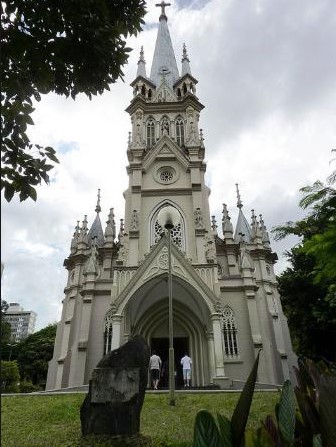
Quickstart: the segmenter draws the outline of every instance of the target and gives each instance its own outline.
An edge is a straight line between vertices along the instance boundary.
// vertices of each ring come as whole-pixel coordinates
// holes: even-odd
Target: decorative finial
[[[188,57],[187,51],[185,43],[183,44],[183,48],[182,63],[185,60],[187,60],[189,63],[190,61]]]
[[[118,239],[120,240],[124,234],[124,219],[120,219],[120,229],[118,235]]]
[[[140,55],[139,62],[142,61],[140,62],[145,62],[144,55],[144,53],[143,46],[141,46]]]
[[[157,7],[161,7],[161,12],[160,19],[163,18],[167,19],[167,17],[165,13],[165,7],[167,6],[171,6],[171,4],[169,3],[165,3],[164,0],[162,0],[161,3],[156,4],[155,6]]]
[[[212,216],[211,217],[211,227],[213,231],[216,231],[217,227],[215,215],[214,215]]]
[[[237,199],[237,206],[240,210],[243,206],[241,199],[240,193],[239,191],[239,187],[238,183],[236,183]]]
[[[97,213],[101,212],[100,199],[100,189],[98,189],[97,200],[97,204],[95,210]]]
[[[257,226],[257,221],[254,209],[252,209],[251,212],[252,213],[251,218],[252,222],[252,226],[255,227]]]
[[[227,205],[225,204],[223,204],[223,209],[222,213],[223,215],[223,219],[222,219],[223,221],[227,219],[231,220],[230,219],[229,214],[228,215]]]

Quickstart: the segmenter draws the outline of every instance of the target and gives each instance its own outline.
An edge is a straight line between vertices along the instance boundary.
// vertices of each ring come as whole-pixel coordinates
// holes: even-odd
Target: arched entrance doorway
[[[209,309],[200,293],[184,280],[175,276],[173,280],[173,314],[176,385],[178,387],[183,384],[182,373],[180,362],[185,353],[189,354],[193,361],[192,376],[192,386],[205,386],[211,382],[212,374],[210,366],[208,347],[208,336],[212,329]],[[125,325],[126,334],[141,334],[152,350],[156,350],[163,361],[168,359],[169,334],[168,329],[168,302],[166,274],[154,278],[137,290],[129,300],[124,309]],[[167,377],[163,376],[162,385],[167,385]]]

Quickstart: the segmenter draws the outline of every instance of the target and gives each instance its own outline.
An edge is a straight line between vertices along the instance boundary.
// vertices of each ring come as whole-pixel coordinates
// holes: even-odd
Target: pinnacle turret
[[[229,214],[227,209],[227,205],[225,204],[223,204],[223,208],[222,215],[223,213],[222,222],[222,228],[224,239],[225,240],[233,239],[233,228]]]
[[[77,249],[79,234],[80,234],[80,230],[79,221],[77,221],[77,225],[75,227],[75,231],[72,238],[71,243],[70,250],[71,254],[75,253]]]
[[[143,46],[141,46],[139,61],[138,60],[137,76],[141,76],[144,78],[146,78],[146,63],[144,57],[144,53]]]
[[[191,74],[191,71],[189,63],[190,61],[187,54],[186,46],[187,45],[183,44],[183,48],[182,65],[182,70],[181,77],[182,77],[187,74]]]
[[[260,221],[259,219],[260,225],[260,226],[262,237],[262,241],[264,245],[269,247],[270,245],[270,240],[269,235],[263,219],[262,214],[259,215]]]
[[[83,246],[88,245],[88,236],[87,219],[87,215],[84,215],[84,218],[82,222],[82,227],[81,227],[78,239],[78,248],[85,248],[79,245],[85,244]]]
[[[109,213],[107,222],[106,223],[105,235],[106,243],[113,243],[116,236],[116,230],[115,221],[114,208],[111,208]]]

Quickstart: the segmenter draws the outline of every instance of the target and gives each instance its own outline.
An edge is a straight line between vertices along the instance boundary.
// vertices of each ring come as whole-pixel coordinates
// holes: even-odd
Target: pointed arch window
[[[176,121],[176,139],[177,143],[181,148],[184,144],[184,123],[182,119],[182,118],[179,117]]]
[[[180,212],[180,223],[171,229],[171,238],[173,243],[177,245],[180,249],[184,251],[186,250],[185,245],[185,226],[183,217]],[[158,217],[159,211],[163,208],[161,207],[156,211],[151,220],[150,227],[150,234],[151,246],[156,244],[161,238],[161,236],[164,230],[161,226],[158,221]]]
[[[150,119],[147,123],[146,129],[146,133],[147,147],[150,147],[154,146],[155,142],[155,123],[153,119]]]
[[[238,357],[239,353],[238,348],[237,332],[237,328],[235,316],[233,311],[230,306],[226,306],[222,309],[220,318],[221,322],[221,326],[223,335],[224,351],[225,357],[229,358],[233,358]]]
[[[112,320],[108,314],[105,318],[104,339],[104,356],[112,350],[112,339],[113,333]]]

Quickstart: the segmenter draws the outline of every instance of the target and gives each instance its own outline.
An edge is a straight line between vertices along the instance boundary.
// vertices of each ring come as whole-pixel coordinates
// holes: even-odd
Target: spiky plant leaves
[[[274,445],[269,435],[265,429],[264,427],[260,427],[256,430],[247,430],[245,434],[245,447],[274,447]]]
[[[229,419],[225,416],[220,414],[217,414],[218,423],[219,425],[219,429],[223,444],[226,447],[234,447],[233,442],[232,436],[231,423]]]
[[[294,441],[295,429],[295,419],[296,403],[294,390],[292,385],[290,381],[286,380],[283,386],[279,404],[278,421],[278,426],[282,437],[288,445],[292,445]]]
[[[322,447],[322,442],[321,435],[314,435],[313,440],[312,447]]]
[[[336,376],[327,375],[323,375],[320,377],[319,384],[320,403],[319,407],[320,419],[320,424],[322,440],[323,446],[330,447],[336,446]]]
[[[260,351],[259,351],[256,358],[254,365],[244,387],[234,411],[231,421],[232,434],[233,438],[233,443],[235,447],[240,447],[242,443],[244,436],[245,429],[250,409],[251,404],[256,381],[257,377],[257,373],[259,361]]]
[[[306,435],[310,434],[310,438],[315,434],[320,432],[319,425],[319,415],[316,407],[312,399],[307,392],[308,391],[302,392],[300,389],[296,388],[295,393],[302,420],[305,427]]]
[[[269,436],[271,440],[272,444],[273,447],[281,447],[281,441],[280,436],[277,425],[275,423],[271,415],[268,415],[262,425]]]
[[[218,427],[215,421],[213,416],[206,410],[200,410],[196,416],[194,428],[194,437],[192,447],[226,447],[222,442]]]

